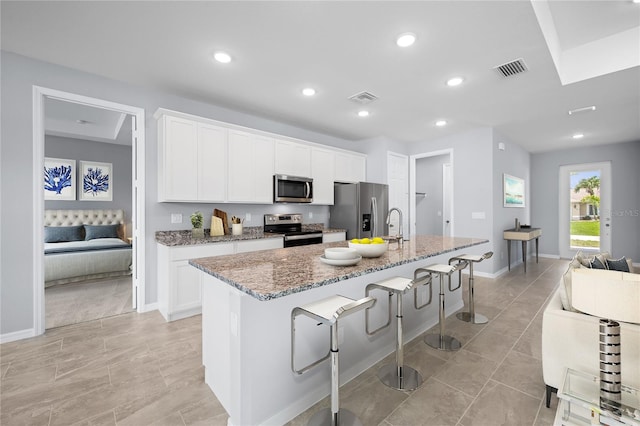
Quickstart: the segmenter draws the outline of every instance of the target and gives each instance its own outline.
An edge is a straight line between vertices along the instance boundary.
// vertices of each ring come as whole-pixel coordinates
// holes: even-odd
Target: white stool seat
[[[424,268],[423,269],[432,273],[443,274],[449,274],[456,270],[454,266],[453,265],[439,264],[434,264],[428,266]]]
[[[335,322],[339,316],[339,312],[352,303],[357,301],[356,300],[340,295],[335,295],[299,307],[299,309],[306,311],[311,314],[317,319],[325,324],[329,325]]]
[[[451,259],[459,260],[463,260],[471,262],[479,262],[483,260],[484,260],[484,255],[476,255],[465,254],[457,256],[456,256]]]
[[[398,293],[403,293],[407,291],[413,287],[414,282],[411,278],[397,277],[393,277],[374,283],[378,288],[382,288]]]

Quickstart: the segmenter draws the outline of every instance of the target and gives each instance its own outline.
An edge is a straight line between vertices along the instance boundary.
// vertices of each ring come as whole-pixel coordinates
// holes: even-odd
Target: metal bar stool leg
[[[419,372],[412,368],[404,365],[403,319],[403,307],[402,294],[396,294],[397,307],[396,320],[397,324],[396,335],[396,360],[395,364],[388,364],[380,368],[378,372],[378,376],[382,383],[391,388],[404,391],[415,390],[422,384],[423,380]]]
[[[439,297],[440,301],[439,312],[439,334],[430,334],[425,336],[424,340],[427,345],[436,349],[447,351],[455,351],[461,349],[461,343],[455,338],[445,334],[445,301],[443,273],[439,273],[440,277],[440,292]],[[451,273],[448,274],[449,279],[451,279]]]
[[[469,274],[468,293],[468,300],[469,312],[460,312],[455,315],[460,320],[471,323],[476,324],[484,324],[488,322],[488,318],[481,314],[475,313],[474,296],[474,281],[473,268],[474,262],[469,262],[469,268],[470,276]]]

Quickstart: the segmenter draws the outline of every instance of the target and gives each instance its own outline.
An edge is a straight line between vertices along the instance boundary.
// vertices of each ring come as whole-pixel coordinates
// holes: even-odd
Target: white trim
[[[32,90],[33,96],[33,198],[34,249],[33,256],[33,313],[34,335],[43,334],[45,330],[44,277],[44,250],[43,241],[44,201],[42,193],[42,173],[44,158],[44,99],[49,98],[134,115],[138,124],[137,133],[132,133],[132,138],[137,136],[137,144],[132,144],[133,156],[135,162],[133,172],[137,171],[137,180],[133,190],[132,221],[135,228],[132,235],[134,237],[135,269],[143,272],[132,278],[137,289],[136,296],[138,312],[143,312],[142,307],[146,296],[145,281],[145,175],[145,112],[143,108],[122,104],[34,85]]]
[[[159,309],[159,305],[156,301],[156,303],[144,304],[141,309],[139,308],[138,312],[143,313],[152,311],[157,310]]]
[[[558,260],[562,258],[558,255],[552,254],[547,254],[539,253],[539,257],[546,258],[554,259]]]
[[[455,194],[454,190],[455,182],[454,149],[452,147],[447,149],[439,150],[430,152],[412,155],[410,156],[409,165],[410,169],[409,184],[409,198],[410,236],[413,237],[416,235],[416,224],[415,220],[416,216],[416,199],[415,195],[416,191],[416,160],[424,158],[433,157],[443,155],[449,155],[449,161],[451,165],[452,183],[452,194]],[[454,236],[454,228],[455,222],[454,218],[455,200],[453,197],[451,203],[451,235]]]
[[[35,329],[31,328],[32,329],[27,329],[8,333],[0,335],[0,344],[2,344],[10,342],[24,339],[34,337],[36,336]]]

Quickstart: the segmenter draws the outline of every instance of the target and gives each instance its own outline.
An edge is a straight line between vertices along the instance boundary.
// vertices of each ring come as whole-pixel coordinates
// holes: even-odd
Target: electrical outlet
[[[308,218],[311,219],[313,218],[313,212],[309,212],[308,214]]]
[[[171,223],[174,224],[178,224],[183,222],[182,214],[178,213],[172,213],[171,216]]]
[[[245,216],[245,220],[246,222],[250,222],[251,220],[251,215],[250,213],[246,213]]]

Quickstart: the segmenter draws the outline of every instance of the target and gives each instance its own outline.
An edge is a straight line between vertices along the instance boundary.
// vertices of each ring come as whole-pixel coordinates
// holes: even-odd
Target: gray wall
[[[261,226],[262,214],[280,209],[293,209],[305,213],[305,222],[325,222],[324,218],[328,216],[328,208],[324,206],[262,206],[181,204],[157,202],[157,126],[152,114],[160,107],[167,108],[327,145],[359,151],[353,142],[309,131],[292,126],[142,87],[132,85],[2,51],[0,60],[2,117],[1,122],[0,212],[2,264],[0,274],[0,334],[33,329],[33,232],[30,224],[33,207],[32,130],[32,92],[35,85],[144,108],[146,113],[146,213],[145,222],[147,237],[145,244],[147,258],[145,274],[147,293],[145,303],[150,304],[157,301],[156,272],[157,257],[154,233],[159,230],[189,228],[188,215],[196,210],[211,211],[217,206],[233,215],[252,213],[252,222],[247,226]],[[186,222],[179,226],[170,224],[170,213],[184,213]],[[315,215],[311,221],[306,218],[311,211]]]
[[[111,182],[113,190],[113,201],[80,201],[79,197],[74,201],[65,201],[45,200],[45,209],[123,209],[125,213],[125,219],[127,236],[131,236],[132,174],[132,147],[128,146],[70,138],[45,135],[45,156],[50,157],[76,160],[78,170],[81,161],[92,161],[112,164]],[[81,191],[81,182],[78,180],[77,191]]]
[[[415,155],[453,148],[454,210],[453,220],[454,226],[454,236],[480,238],[490,240],[487,244],[469,250],[474,253],[483,253],[490,250],[494,250],[495,245],[492,218],[494,207],[493,193],[494,189],[492,162],[493,131],[489,128],[481,128],[435,140],[416,143],[410,145],[410,154]],[[493,258],[478,265],[477,270],[481,272],[494,272]],[[485,213],[485,219],[472,219],[472,212],[481,212]]]
[[[494,259],[495,271],[507,267],[507,242],[503,240],[503,231],[514,227],[516,217],[523,224],[530,224],[536,227],[540,227],[538,223],[530,223],[530,210],[532,205],[530,186],[532,180],[530,176],[530,153],[513,143],[494,131],[494,139],[492,148],[493,156],[493,198],[494,208],[493,221]],[[525,179],[525,208],[504,207],[503,196],[503,173]],[[513,242],[511,262],[515,264],[517,259],[521,259],[521,244]],[[547,230],[543,228],[543,234],[538,243],[552,236],[547,234]],[[535,253],[535,247],[533,242],[528,245],[532,247],[527,253]],[[498,149],[498,143],[503,143],[505,147],[504,152]]]
[[[532,223],[543,229],[543,237],[540,241],[540,252],[551,255],[559,255],[558,235],[559,231],[559,195],[558,191],[559,179],[559,167],[563,165],[578,164],[605,161],[612,161],[612,236],[612,254],[617,257],[626,256],[636,262],[640,261],[640,141],[591,147],[576,147],[576,149],[531,154],[531,213]]]
[[[439,155],[441,156],[428,157],[416,160],[416,192],[426,193],[426,197],[416,196],[416,234],[442,235],[443,186],[443,164],[449,163],[449,155]]]

